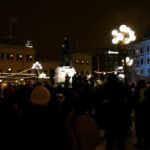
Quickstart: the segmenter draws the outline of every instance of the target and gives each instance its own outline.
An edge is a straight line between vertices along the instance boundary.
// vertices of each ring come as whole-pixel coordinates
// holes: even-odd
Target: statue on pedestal
[[[71,66],[71,52],[68,38],[66,36],[64,39],[64,44],[62,45],[61,58],[61,66]]]
[[[69,44],[69,41],[67,37],[65,37],[64,40],[64,44],[62,45],[61,56],[61,62],[60,66],[57,67],[55,71],[55,81],[56,85],[58,83],[63,83],[67,89],[69,86],[72,82],[72,77],[75,73],[76,75],[76,72],[74,68],[72,67],[71,56],[71,52]]]

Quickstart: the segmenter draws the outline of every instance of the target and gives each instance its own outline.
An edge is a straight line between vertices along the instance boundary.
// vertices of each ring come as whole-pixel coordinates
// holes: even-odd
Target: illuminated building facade
[[[35,62],[35,52],[34,48],[30,48],[23,46],[10,45],[0,44],[0,71],[1,75],[3,73],[17,73],[27,69],[31,68],[33,63]]]
[[[25,46],[12,45],[0,44],[0,78],[2,79],[6,77],[7,79],[7,76],[12,77],[10,78],[16,77],[16,73],[18,76],[18,74],[22,76],[22,78],[25,78],[25,76],[31,77],[30,76],[35,74],[35,70],[33,69],[32,68],[33,63],[35,63],[36,59],[35,55],[36,53],[34,48],[30,46],[29,48],[27,45]],[[40,70],[40,73],[42,73],[42,72],[48,76],[50,75],[51,69],[55,70],[55,69],[59,64],[59,62],[53,61],[50,62],[46,61],[40,61],[40,62],[42,66],[42,70]]]
[[[142,39],[144,40],[134,45],[130,51],[129,51],[134,61],[134,62],[131,69],[132,71],[132,80],[135,81],[141,79],[143,79],[150,80],[150,39],[149,38],[145,39]]]

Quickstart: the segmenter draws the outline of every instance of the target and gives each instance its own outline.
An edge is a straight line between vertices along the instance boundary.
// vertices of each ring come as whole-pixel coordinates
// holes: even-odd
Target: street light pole
[[[100,58],[99,53],[97,57],[98,59],[97,58],[98,64],[98,80],[100,80],[100,72],[99,74],[100,68],[100,60],[99,56]]]
[[[126,58],[128,54],[128,52],[126,47],[125,44],[122,48],[121,46],[120,52],[121,50],[120,54],[121,54],[123,58],[122,57],[123,61],[123,65],[124,75],[124,83],[128,83],[128,74],[127,67]]]
[[[130,42],[135,41],[136,37],[134,31],[130,30],[132,29],[130,28],[125,25],[121,25],[119,29],[120,30],[113,30],[112,33],[113,38],[112,41],[113,44],[117,44],[121,45],[121,52],[123,56],[124,64],[123,62],[124,66],[123,64],[124,68],[124,82],[127,83],[127,69],[126,58],[128,53],[127,52],[126,44],[127,46]]]
[[[39,70],[37,68],[36,70],[37,82],[38,83],[39,74]]]

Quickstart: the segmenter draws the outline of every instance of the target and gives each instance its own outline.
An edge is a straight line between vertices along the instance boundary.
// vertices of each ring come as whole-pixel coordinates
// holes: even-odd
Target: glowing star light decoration
[[[32,69],[35,69],[36,70],[37,78],[37,84],[38,82],[39,74],[39,70],[43,69],[42,68],[42,66],[38,61],[36,62],[32,65]]]
[[[121,25],[118,32],[118,30],[113,30],[112,32],[113,40],[112,38],[112,43],[115,44],[121,43],[126,45],[130,43],[131,42],[136,40],[136,37],[134,31],[132,31],[130,27],[128,27],[125,25]]]
[[[32,65],[32,69],[41,70],[42,68],[42,66],[38,61],[36,62]]]

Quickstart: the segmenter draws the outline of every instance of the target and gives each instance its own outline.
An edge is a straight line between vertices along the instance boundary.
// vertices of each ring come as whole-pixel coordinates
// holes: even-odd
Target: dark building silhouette
[[[92,60],[92,72],[99,72],[103,77],[102,72],[110,72],[115,70],[117,66],[120,66],[121,64],[121,59],[119,54],[116,54],[114,53],[118,51],[114,49],[97,49],[95,55],[93,55]]]

